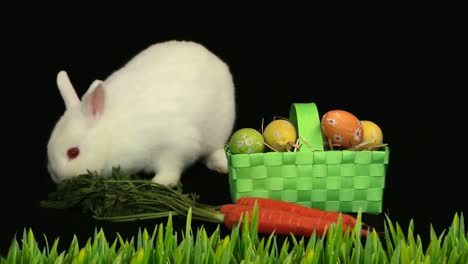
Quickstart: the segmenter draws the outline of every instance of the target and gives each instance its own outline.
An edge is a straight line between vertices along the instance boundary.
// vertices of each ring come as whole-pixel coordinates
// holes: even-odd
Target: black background
[[[321,114],[334,109],[348,110],[362,119],[372,120],[380,125],[391,151],[384,195],[384,212],[379,215],[364,215],[366,222],[382,228],[385,213],[404,227],[414,218],[417,233],[426,239],[431,223],[439,233],[450,224],[455,212],[468,212],[466,203],[467,175],[466,156],[461,154],[467,149],[465,98],[460,94],[467,84],[460,85],[456,80],[466,76],[466,48],[461,41],[463,33],[455,29],[464,21],[447,10],[435,8],[361,10],[354,9],[279,8],[275,9],[244,9],[237,11],[228,8],[192,9],[181,6],[175,10],[142,6],[119,13],[91,8],[80,10],[65,5],[58,11],[44,11],[33,8],[5,9],[2,18],[2,80],[2,128],[4,143],[0,205],[0,247],[5,253],[15,233],[31,227],[40,241],[45,233],[50,240],[59,237],[64,248],[75,233],[82,243],[102,226],[110,239],[118,232],[125,237],[135,236],[140,226],[152,231],[155,224],[166,220],[116,224],[95,221],[78,210],[60,211],[40,208],[39,202],[55,189],[46,171],[46,144],[54,124],[65,109],[55,84],[56,73],[65,68],[80,96],[94,79],[104,78],[140,51],[153,43],[173,39],[198,41],[203,44],[229,64],[235,80],[237,113],[236,128],[247,127],[259,128],[262,118],[269,121],[275,116],[287,116],[291,102],[316,102]],[[228,177],[210,171],[198,163],[184,173],[182,180],[186,192],[197,192],[207,204],[230,203]],[[216,225],[194,221],[194,226],[203,225],[213,231]],[[184,228],[185,219],[178,219],[176,228]]]

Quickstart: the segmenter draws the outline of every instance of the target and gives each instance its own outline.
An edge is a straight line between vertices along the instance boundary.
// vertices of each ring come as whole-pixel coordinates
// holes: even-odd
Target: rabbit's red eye
[[[69,159],[73,159],[77,157],[79,154],[79,148],[77,147],[73,147],[69,149],[68,148],[67,154],[69,158]]]

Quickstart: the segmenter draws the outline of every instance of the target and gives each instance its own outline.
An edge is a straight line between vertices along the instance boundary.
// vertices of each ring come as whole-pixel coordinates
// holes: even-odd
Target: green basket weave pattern
[[[389,147],[382,150],[324,150],[323,140],[318,112],[314,103],[306,104],[292,104],[289,120],[298,128],[298,136],[303,138],[312,146],[313,152],[309,147],[302,145],[297,152],[274,152],[247,154],[232,154],[226,145],[226,154],[228,158],[230,191],[233,202],[243,196],[264,197],[278,199],[328,211],[357,212],[378,213],[382,212],[383,192],[385,185],[385,176],[389,160]]]

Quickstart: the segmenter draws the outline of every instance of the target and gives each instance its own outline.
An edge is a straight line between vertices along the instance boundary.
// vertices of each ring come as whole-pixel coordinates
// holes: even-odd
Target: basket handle
[[[303,138],[307,143],[314,151],[316,150],[323,151],[324,149],[323,137],[322,133],[320,117],[315,103],[295,103],[291,105],[289,116],[290,121],[297,129],[299,139]],[[301,144],[300,151],[311,151],[311,149],[303,144]]]

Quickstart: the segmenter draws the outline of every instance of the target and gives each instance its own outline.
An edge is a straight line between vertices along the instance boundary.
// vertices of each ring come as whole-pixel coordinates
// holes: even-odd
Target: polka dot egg
[[[230,149],[232,154],[245,154],[260,153],[264,151],[264,139],[261,133],[254,129],[250,128],[243,128],[236,131],[231,137],[229,144]]]
[[[327,139],[331,141],[333,145],[343,148],[349,148],[354,146],[358,144],[362,141],[362,125],[360,121],[357,117],[350,113],[346,111],[342,110],[333,110],[326,113],[322,116],[321,123],[322,129],[324,134]]]

